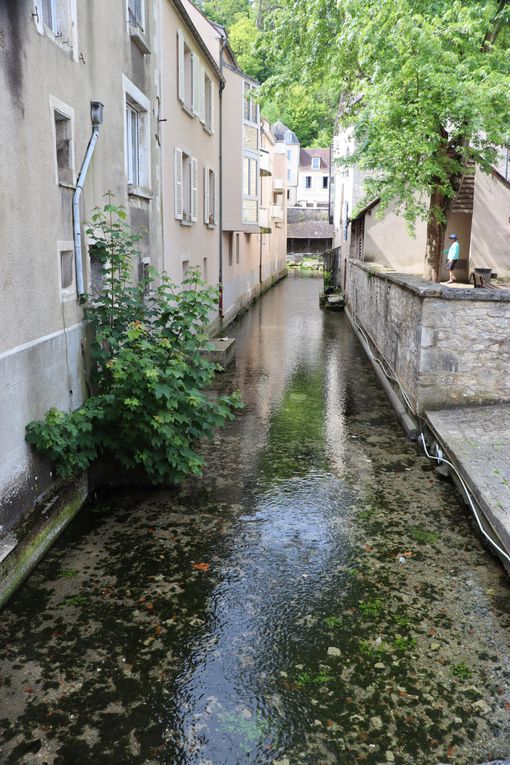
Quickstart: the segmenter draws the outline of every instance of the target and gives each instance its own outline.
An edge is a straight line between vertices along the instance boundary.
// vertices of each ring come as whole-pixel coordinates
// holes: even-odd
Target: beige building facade
[[[144,232],[133,268],[134,280],[151,265],[180,283],[190,267],[199,267],[207,284],[220,286],[220,302],[210,322],[213,329],[222,327],[262,291],[285,272],[285,194],[286,156],[278,152],[267,126],[262,130],[254,93],[257,85],[239,70],[223,30],[210,22],[187,0],[123,0],[114,3],[83,0],[29,0],[23,3],[0,4],[0,69],[1,137],[4,174],[11,179],[2,192],[0,208],[1,308],[0,353],[0,441],[4,446],[0,468],[0,539],[54,482],[51,465],[37,457],[25,442],[25,427],[31,420],[41,419],[52,406],[68,412],[80,406],[89,393],[86,376],[88,339],[83,304],[97,282],[97,270],[85,231],[95,206],[104,205],[107,192],[126,209],[131,227]]]
[[[87,393],[83,372],[84,333],[82,304],[77,293],[90,291],[93,267],[89,260],[85,228],[95,206],[105,204],[104,193],[113,192],[115,203],[126,206],[132,226],[146,229],[140,262],[133,264],[136,273],[151,257],[156,264],[160,251],[160,193],[158,177],[159,147],[154,135],[157,131],[157,84],[153,73],[156,42],[157,7],[152,1],[100,3],[83,0],[32,2],[0,4],[0,27],[4,33],[0,54],[0,98],[3,117],[0,128],[4,175],[12,180],[4,189],[0,206],[1,309],[0,342],[0,441],[4,446],[0,468],[1,525],[4,529],[14,522],[18,513],[36,498],[52,483],[51,466],[33,456],[24,439],[26,423],[41,418],[52,405],[68,411],[80,405]],[[79,201],[75,196],[79,175],[94,132],[97,140]],[[81,265],[77,257],[73,215],[73,197],[80,215]],[[92,114],[91,101],[97,104]]]

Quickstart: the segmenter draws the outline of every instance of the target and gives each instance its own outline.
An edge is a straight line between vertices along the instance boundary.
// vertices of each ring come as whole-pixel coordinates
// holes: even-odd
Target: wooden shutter
[[[216,226],[218,224],[219,216],[219,191],[218,176],[216,172],[214,172],[214,222]]]
[[[210,206],[209,181],[209,173],[210,171],[207,165],[204,168],[204,221],[207,225],[209,224]]]
[[[205,123],[205,68],[200,61],[199,74],[199,91],[200,97],[199,102],[200,106],[199,111],[199,117],[202,123]]]
[[[198,160],[192,156],[190,160],[191,170],[191,221],[197,221],[198,215]]]
[[[177,31],[178,45],[178,98],[183,104],[185,101],[185,64],[184,37],[183,33],[180,29]]]
[[[175,147],[175,218],[179,220],[183,220],[183,153],[181,149]]]
[[[192,93],[192,103],[191,105],[193,113],[197,116],[199,115],[200,107],[200,63],[198,57],[192,52],[191,57],[192,85],[191,91]]]
[[[208,80],[208,85],[210,92],[210,123],[208,126],[212,133],[214,131],[214,122],[215,108],[214,99],[216,91],[212,80]]]

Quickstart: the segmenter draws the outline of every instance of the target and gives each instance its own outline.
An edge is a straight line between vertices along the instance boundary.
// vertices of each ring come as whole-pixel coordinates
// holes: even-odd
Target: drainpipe
[[[220,82],[219,95],[219,298],[218,307],[220,320],[222,321],[224,317],[223,302],[223,92],[225,85],[223,78],[224,65],[224,50],[227,44],[227,38],[222,34],[221,40],[220,57],[220,71],[222,78]]]
[[[74,245],[76,284],[78,299],[81,300],[84,294],[83,271],[81,237],[81,225],[79,204],[86,176],[98,138],[100,125],[103,123],[103,111],[104,107],[101,102],[91,102],[91,112],[92,132],[84,159],[81,167],[73,197],[73,215]]]

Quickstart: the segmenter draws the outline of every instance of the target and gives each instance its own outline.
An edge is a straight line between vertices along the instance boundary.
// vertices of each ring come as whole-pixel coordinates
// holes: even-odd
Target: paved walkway
[[[432,430],[446,452],[446,456],[455,464],[479,505],[488,523],[497,536],[504,549],[510,554],[510,405],[504,405],[460,408],[426,413],[426,418]]]

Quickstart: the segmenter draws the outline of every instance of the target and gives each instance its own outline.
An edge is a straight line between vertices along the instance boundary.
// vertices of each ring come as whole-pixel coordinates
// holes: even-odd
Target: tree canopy
[[[509,127],[510,59],[508,55],[510,0],[282,0],[279,10],[274,15],[273,47],[286,51],[286,68],[274,73],[265,86],[277,103],[297,77],[305,87],[336,85],[345,96],[346,107],[339,116],[340,122],[354,130],[356,149],[349,161],[370,172],[366,187],[367,198],[380,197],[382,209],[395,199],[410,222],[422,215],[430,221],[428,261],[437,260],[440,236],[458,183],[472,161],[488,171],[495,158],[498,148],[508,142]]]

